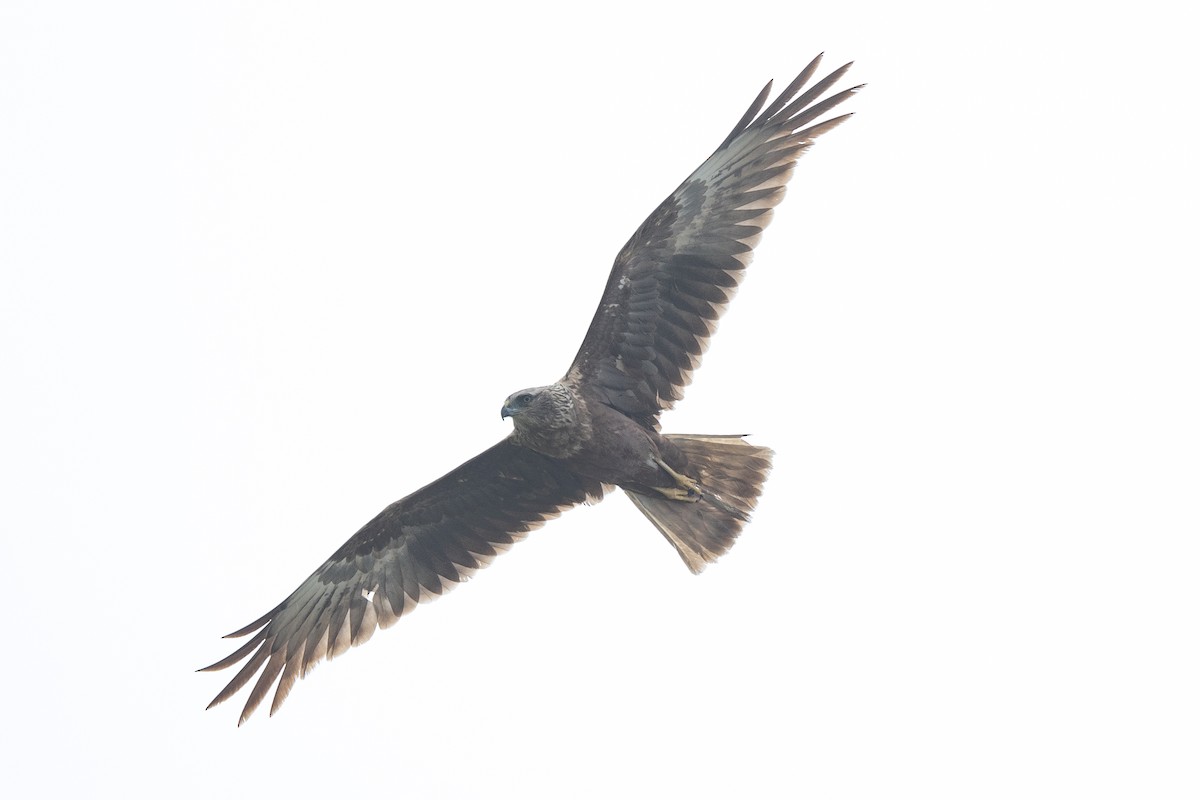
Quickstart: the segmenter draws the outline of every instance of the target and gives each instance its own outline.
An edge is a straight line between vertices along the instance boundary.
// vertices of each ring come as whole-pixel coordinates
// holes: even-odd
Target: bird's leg
[[[698,502],[702,495],[698,482],[691,478],[674,470],[660,458],[653,458],[654,463],[666,472],[675,482],[676,486],[666,487],[654,487],[658,492],[669,499],[690,502]]]

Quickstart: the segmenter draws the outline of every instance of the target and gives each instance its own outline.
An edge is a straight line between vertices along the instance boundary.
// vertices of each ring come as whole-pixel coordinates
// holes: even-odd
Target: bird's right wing
[[[586,499],[602,496],[604,488],[555,467],[549,459],[506,439],[434,482],[383,510],[343,545],[281,604],[254,622],[228,636],[237,637],[255,633],[241,648],[203,671],[226,669],[250,656],[246,664],[210,704],[209,708],[230,698],[261,670],[239,719],[239,724],[250,716],[278,678],[271,713],[278,709],[297,679],[311,670],[323,658],[331,658],[369,639],[377,626],[386,628],[422,600],[436,596],[485,565],[529,531]]]
[[[839,68],[800,94],[819,66],[819,56],[764,110],[771,84],[764,89],[718,149],[646,219],[618,255],[594,318],[567,376],[625,414],[649,422],[680,399],[722,313],[735,292],[774,207],[781,201],[796,161],[818,137],[849,117],[820,118],[852,95],[858,86],[821,98],[851,65]]]

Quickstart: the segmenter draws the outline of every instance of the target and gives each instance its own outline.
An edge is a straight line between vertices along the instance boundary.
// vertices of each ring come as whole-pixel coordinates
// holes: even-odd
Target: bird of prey
[[[221,670],[249,659],[208,707],[227,701],[257,675],[238,722],[246,721],[278,679],[270,712],[277,711],[296,681],[321,661],[367,641],[378,627],[388,627],[422,601],[437,596],[482,567],[537,526],[578,504],[595,500],[619,486],[696,573],[731,547],[755,506],[771,464],[772,451],[735,436],[662,434],[658,417],[680,400],[723,311],[735,292],[799,158],[816,139],[851,116],[819,119],[862,86],[822,97],[850,67],[849,63],[803,91],[819,66],[820,55],[766,108],[772,84],[767,84],[715,152],[653,211],[619,252],[584,341],[564,377],[550,385],[516,391],[504,401],[500,417],[513,419],[509,436],[423,488],[385,508],[339,548],[282,603],[229,637],[252,636],[241,648],[203,670]]]

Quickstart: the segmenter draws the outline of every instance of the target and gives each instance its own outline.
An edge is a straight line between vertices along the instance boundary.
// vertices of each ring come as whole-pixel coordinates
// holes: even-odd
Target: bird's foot
[[[660,493],[669,499],[687,502],[696,502],[700,500],[702,493],[698,482],[691,478],[674,470],[660,459],[655,459],[655,463],[667,473],[675,482],[675,486],[667,487],[653,487]]]

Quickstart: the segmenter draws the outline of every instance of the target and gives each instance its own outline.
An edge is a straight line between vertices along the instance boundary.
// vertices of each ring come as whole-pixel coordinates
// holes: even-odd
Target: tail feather
[[[730,549],[755,506],[770,468],[773,454],[769,448],[749,444],[740,436],[666,435],[667,439],[687,457],[687,476],[699,481],[701,496],[697,502],[672,500],[662,496],[629,492],[628,496],[675,548],[693,573],[698,573]]]

